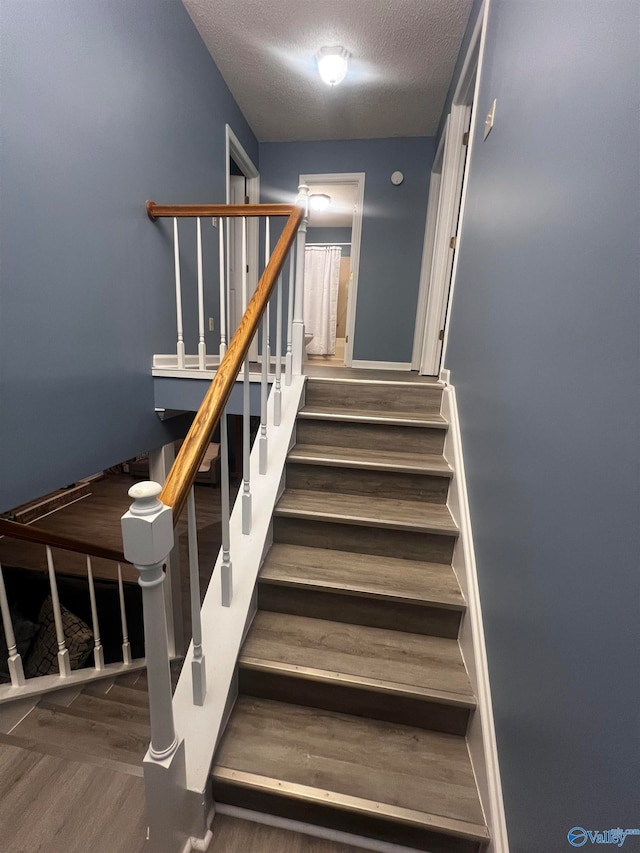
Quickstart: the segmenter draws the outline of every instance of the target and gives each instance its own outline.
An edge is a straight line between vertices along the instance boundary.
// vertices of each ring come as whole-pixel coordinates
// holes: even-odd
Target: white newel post
[[[139,583],[142,590],[144,628],[149,697],[151,740],[149,751],[144,760],[145,793],[149,831],[149,848],[156,853],[175,853],[184,846],[184,833],[181,827],[184,817],[181,810],[186,790],[186,777],[184,739],[177,737],[174,724],[163,584],[164,580],[164,563],[174,544],[172,510],[158,499],[162,487],[156,482],[141,482],[130,488],[129,495],[134,501],[130,509],[122,518],[121,523],[125,556],[140,573]]]
[[[294,312],[292,331],[292,374],[297,375],[302,375],[305,352],[305,336],[303,311],[304,307],[304,261],[307,229],[309,214],[309,187],[303,184],[298,187],[298,196],[295,203],[304,208],[305,213],[299,228],[296,241],[296,274]]]
[[[178,744],[174,726],[169,661],[169,651],[165,612],[164,589],[164,564],[174,544],[172,509],[164,505],[158,498],[162,486],[153,482],[141,482],[131,487],[128,493],[134,502],[121,521],[125,556],[140,573],[139,584],[142,590],[145,645],[151,725],[151,738],[150,755],[157,760],[167,759],[176,751]]]

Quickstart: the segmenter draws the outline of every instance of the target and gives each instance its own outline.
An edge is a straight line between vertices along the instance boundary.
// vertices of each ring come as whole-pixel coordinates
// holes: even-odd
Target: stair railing
[[[6,645],[8,650],[7,665],[11,684],[0,685],[0,702],[53,689],[73,681],[90,680],[100,674],[114,675],[124,667],[143,664],[145,659],[132,660],[125,600],[122,565],[125,561],[124,554],[118,550],[96,545],[87,541],[54,533],[35,526],[0,519],[0,536],[43,545],[45,550],[50,593],[56,637],[58,675],[43,675],[25,678],[24,664],[16,639],[11,603],[7,594],[4,572],[0,563],[0,608]],[[65,628],[64,608],[60,601],[54,555],[54,549],[84,554],[86,561],[86,572],[93,639],[93,668],[84,668],[72,671]],[[116,562],[120,621],[122,634],[122,664],[106,665],[101,637],[92,559],[103,559]]]
[[[226,404],[239,378],[243,387],[242,483],[239,496],[242,515],[242,536],[249,536],[252,527],[251,440],[250,422],[251,384],[250,346],[257,335],[260,341],[260,380],[259,475],[267,474],[269,432],[280,425],[283,365],[286,385],[294,375],[301,375],[304,357],[303,270],[308,187],[301,187],[297,204],[161,206],[148,201],[147,212],[153,220],[164,217],[173,219],[177,320],[177,368],[189,366],[182,320],[182,284],[178,220],[196,219],[196,267],[198,271],[198,369],[207,364],[203,332],[205,286],[203,273],[201,218],[216,218],[218,230],[218,279],[212,292],[220,294],[220,363],[164,484],[150,482],[135,484],[128,492],[134,503],[122,519],[124,553],[139,571],[142,590],[150,708],[151,744],[144,765],[150,840],[154,850],[164,853],[180,850],[189,833],[186,823],[193,827],[193,811],[202,808],[202,793],[193,807],[185,806],[186,775],[185,742],[188,732],[176,732],[173,710],[163,587],[165,575],[163,567],[174,544],[173,527],[187,506],[192,633],[191,692],[193,705],[202,706],[207,695],[205,653],[218,654],[218,649],[203,649],[194,481],[218,425],[220,429],[222,543],[220,569],[220,606],[229,608],[233,598],[233,584]],[[226,334],[230,322],[227,241],[231,220],[238,218],[241,223],[242,318],[227,347]],[[249,218],[264,219],[264,269],[251,299],[248,291],[247,240]],[[294,241],[297,245],[296,277],[293,254],[289,261],[290,288],[286,335],[287,351],[284,356],[282,272]],[[272,369],[269,301],[275,294],[275,363]],[[271,249],[272,220],[287,217],[275,247]],[[274,396],[272,425],[267,423],[268,384]],[[203,835],[206,831],[206,814],[199,818]]]

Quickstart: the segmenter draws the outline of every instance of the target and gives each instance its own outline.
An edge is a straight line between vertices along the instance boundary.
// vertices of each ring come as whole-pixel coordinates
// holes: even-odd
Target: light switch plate
[[[490,110],[486,117],[485,121],[484,130],[484,140],[486,140],[490,132],[494,125],[496,105],[496,99],[494,99]]]

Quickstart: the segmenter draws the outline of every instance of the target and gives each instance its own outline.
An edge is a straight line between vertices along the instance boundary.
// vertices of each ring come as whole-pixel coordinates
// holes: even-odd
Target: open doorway
[[[352,361],[364,189],[364,173],[359,173],[300,175],[300,183],[309,186],[310,212],[305,251],[305,288],[304,313],[305,333],[312,336],[307,346],[307,358],[313,362],[325,362],[335,366],[350,366]],[[318,200],[325,203],[321,210],[316,204]]]
[[[225,149],[226,159],[226,204],[258,204],[260,200],[260,185],[259,172],[248,155],[229,125],[225,125],[226,143]],[[227,310],[227,340],[230,341],[243,315],[242,224],[242,218],[232,218],[227,233],[227,280],[229,284]],[[250,216],[247,220],[247,288],[246,300],[247,304],[257,287],[258,280],[259,220]],[[253,339],[248,356],[252,362],[257,360],[258,352],[257,337]]]

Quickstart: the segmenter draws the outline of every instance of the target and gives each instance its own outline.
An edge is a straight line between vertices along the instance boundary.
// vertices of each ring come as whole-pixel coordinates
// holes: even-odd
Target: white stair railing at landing
[[[121,564],[124,560],[124,555],[114,550],[50,532],[37,527],[0,519],[0,535],[42,545],[46,555],[47,573],[57,648],[57,673],[26,677],[24,664],[16,640],[11,602],[7,591],[3,569],[0,563],[0,608],[7,651],[7,666],[10,679],[10,684],[0,684],[0,705],[91,680],[106,676],[112,677],[127,669],[144,665],[144,657],[132,661]],[[53,549],[84,554],[86,561],[88,602],[90,611],[93,651],[93,667],[72,668],[65,628],[65,610],[60,601],[58,577],[53,553]],[[122,661],[105,664],[105,653],[102,645],[92,558],[108,559],[117,564],[118,613],[114,615],[114,621],[120,621],[122,633]],[[32,645],[37,647],[38,633]]]
[[[172,225],[170,238],[173,243],[173,269],[176,321],[176,352],[154,355],[154,369],[175,371],[193,371],[212,370],[220,365],[234,331],[236,320],[234,315],[235,301],[242,304],[244,314],[255,285],[255,276],[252,271],[258,259],[249,255],[262,241],[267,260],[270,254],[272,216],[266,213],[258,220],[256,232],[249,233],[250,222],[256,215],[248,211],[262,207],[276,212],[287,205],[205,206],[176,206],[171,208],[175,215],[169,216],[168,209],[148,201],[147,211],[151,219],[170,218]],[[281,368],[288,386],[294,373],[294,350],[299,356],[295,370],[300,373],[304,352],[303,298],[304,256],[307,222],[306,216],[298,230],[295,251],[291,252],[284,266],[284,281],[278,281],[279,298],[275,299],[276,327],[275,349],[286,354]],[[270,336],[273,332],[268,304],[260,344],[267,354],[268,371],[274,366],[271,356]],[[207,351],[205,307],[216,316],[209,317],[210,333],[217,322],[218,335],[217,345]],[[300,185],[296,204],[306,205],[308,201],[308,186]],[[195,240],[195,257],[193,263],[187,263],[189,250],[184,246],[193,246]],[[287,316],[283,317],[284,298],[281,291],[287,284]],[[211,210],[224,210],[219,216],[210,216],[203,211]],[[227,215],[234,209],[244,211],[245,216]],[[236,270],[230,260],[237,254]],[[189,213],[198,209],[202,215]],[[212,237],[212,228],[218,233]]]
[[[152,482],[135,484],[128,493],[134,502],[121,520],[125,555],[141,573],[151,721],[151,745],[144,764],[150,843],[156,853],[180,853],[193,837],[199,849],[204,849],[211,803],[207,776],[229,696],[238,649],[250,612],[253,590],[303,385],[304,329],[302,318],[304,253],[308,189],[301,186],[298,205],[194,206],[162,207],[149,202],[146,207],[151,218],[173,218],[177,324],[177,369],[188,368],[190,361],[184,350],[180,233],[179,220],[196,219],[196,253],[198,312],[198,368],[208,365],[204,339],[204,299],[207,293],[220,295],[220,361],[208,391],[164,485]],[[164,565],[174,545],[173,529],[185,506],[188,524],[191,617],[193,639],[172,701],[164,594]],[[220,432],[222,548],[201,608],[194,479],[218,424]],[[226,404],[239,375],[243,378],[242,481],[236,506],[231,513]],[[243,317],[227,345],[230,296],[225,248],[232,218],[241,220],[242,294]],[[247,271],[248,219],[254,216],[264,227],[264,269],[254,294],[250,295]],[[261,360],[260,424],[254,453],[251,447],[249,348],[257,335]],[[218,230],[218,280],[211,285],[202,267],[202,219],[216,217]],[[289,283],[296,282],[295,294],[290,286],[286,334],[287,354],[283,359],[283,314],[282,271],[295,241],[297,256],[289,255]],[[269,302],[275,300],[275,358],[273,387],[269,395],[271,359]],[[288,217],[279,238],[271,248],[276,217]],[[281,381],[284,367],[285,393]]]

